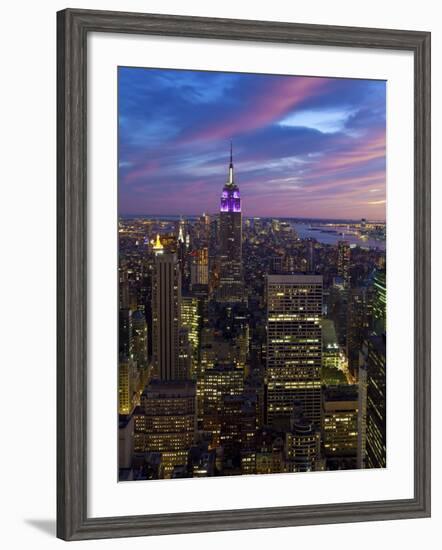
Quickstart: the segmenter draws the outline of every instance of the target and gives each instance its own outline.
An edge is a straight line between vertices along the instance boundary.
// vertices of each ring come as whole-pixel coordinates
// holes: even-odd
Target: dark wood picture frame
[[[57,297],[58,303],[57,332],[57,536],[65,540],[73,540],[229,530],[428,517],[430,513],[430,33],[424,32],[192,17],[68,9],[57,13],[57,123],[58,127],[57,144],[57,245],[58,259]],[[87,93],[87,37],[90,32],[123,33],[352,47],[412,51],[414,56],[414,228],[414,316],[414,497],[410,499],[321,505],[313,505],[115,517],[87,518],[87,171],[87,127],[86,123]]]

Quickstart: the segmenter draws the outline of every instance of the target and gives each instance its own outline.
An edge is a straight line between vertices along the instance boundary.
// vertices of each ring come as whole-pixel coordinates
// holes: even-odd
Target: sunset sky
[[[227,177],[230,141],[233,145],[236,182],[240,188],[244,215],[249,216],[385,219],[386,193],[385,151],[386,82],[379,81],[136,68],[119,68],[119,211],[120,215],[139,214],[174,214],[191,215],[218,211],[220,194]]]

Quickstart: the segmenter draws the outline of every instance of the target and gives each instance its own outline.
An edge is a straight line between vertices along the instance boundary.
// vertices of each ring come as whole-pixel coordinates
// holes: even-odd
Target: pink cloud
[[[155,160],[151,160],[132,170],[122,178],[124,184],[128,184],[129,185],[135,182],[139,179],[144,178],[151,176],[157,172],[160,167],[160,163]]]
[[[306,78],[301,77],[279,80],[271,86],[266,87],[260,95],[254,99],[252,103],[240,113],[235,114],[218,124],[199,130],[185,138],[185,141],[208,140],[213,140],[229,138],[235,134],[260,128],[280,118],[304,100],[320,93],[327,84],[329,80],[320,78]]]

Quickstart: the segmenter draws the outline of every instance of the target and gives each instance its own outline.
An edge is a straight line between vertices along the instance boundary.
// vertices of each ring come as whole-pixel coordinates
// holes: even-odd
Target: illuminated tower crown
[[[220,212],[241,212],[241,202],[239,190],[238,186],[234,182],[233,156],[232,149],[232,142],[230,148],[230,160],[229,169],[228,180],[224,186],[221,197],[220,206]]]
[[[156,241],[153,245],[153,250],[155,255],[163,254],[164,250],[164,247],[161,242],[159,233],[158,235],[157,233]]]

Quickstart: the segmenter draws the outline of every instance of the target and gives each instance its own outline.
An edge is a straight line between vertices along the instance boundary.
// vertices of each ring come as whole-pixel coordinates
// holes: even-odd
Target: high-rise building
[[[126,266],[123,265],[119,267],[119,309],[129,309],[130,305],[130,290],[129,285],[128,272]]]
[[[201,320],[200,309],[200,304],[198,298],[192,295],[182,295],[181,300],[181,327],[188,329],[188,335],[192,350],[192,355],[191,374],[194,379],[197,375],[199,356]]]
[[[191,376],[192,364],[192,346],[189,337],[189,332],[187,328],[181,327],[179,331],[179,350],[178,371],[175,376],[175,379],[180,380],[190,380]]]
[[[178,379],[179,361],[179,339],[181,296],[181,275],[178,261],[175,254],[164,253],[160,247],[160,253],[156,254],[155,258],[152,299],[153,345],[153,363],[155,375],[162,381]]]
[[[188,274],[189,268],[187,260],[187,253],[184,234],[184,230],[185,224],[181,218],[178,224],[178,235],[176,241],[177,257],[184,285],[188,284]]]
[[[192,287],[196,285],[208,285],[209,279],[209,263],[208,250],[207,246],[194,251],[192,254],[191,273],[191,283]]]
[[[361,354],[360,386],[364,380],[366,395],[365,427],[365,442],[361,442],[361,448],[365,450],[365,456],[360,456],[360,462],[364,464],[366,468],[379,468],[386,467],[386,343],[385,334],[380,336],[373,334],[364,343]]]
[[[224,458],[239,458],[241,454],[245,457],[255,450],[257,401],[246,396],[242,395],[225,395],[222,399],[222,408],[220,417],[221,421],[220,442],[223,447],[224,453]]]
[[[342,370],[340,370],[340,350],[337,338],[334,322],[330,319],[322,319],[322,360],[321,379],[323,385],[335,385],[347,382],[346,381],[346,377]]]
[[[327,317],[333,320],[336,332],[338,343],[343,350],[346,350],[348,333],[347,327],[348,323],[348,311],[349,289],[345,284],[341,277],[336,277],[328,290],[327,301]]]
[[[302,402],[304,416],[319,425],[321,414],[321,377],[322,343],[321,331],[323,278],[318,275],[268,275],[267,280],[267,360],[266,371],[267,393],[267,422],[274,426],[286,426],[292,414],[294,401],[298,400]]]
[[[133,350],[133,333],[132,310],[125,308],[121,308],[119,311],[119,332],[118,337],[119,349],[119,353],[120,357],[128,358],[132,356]]]
[[[373,330],[379,335],[385,332],[386,328],[386,305],[387,301],[386,292],[386,270],[378,270],[375,274],[373,282],[374,289],[373,308]]]
[[[351,255],[349,243],[346,241],[338,241],[338,263],[337,267],[338,272],[338,276],[341,277],[346,287],[350,287],[350,261]]]
[[[243,372],[232,365],[217,365],[204,371],[203,388],[203,429],[212,433],[212,446],[219,446],[220,442],[221,428],[224,397],[230,395],[242,395],[244,388]]]
[[[370,326],[372,298],[371,287],[363,287],[361,288],[353,288],[348,290],[347,313],[347,330],[346,347],[349,370],[353,375],[357,375],[359,364],[359,353],[363,342],[368,334]]]
[[[319,470],[323,470],[323,463],[320,452],[320,433],[319,428],[313,421],[306,419],[302,414],[295,417],[292,421],[292,428],[286,433],[285,450],[285,468],[287,472],[306,472]]]
[[[220,258],[220,276],[217,297],[219,301],[230,302],[235,302],[243,300],[242,250],[242,223],[241,202],[239,189],[234,180],[234,174],[232,152],[231,148],[228,180],[223,188],[220,204],[219,252]]]
[[[366,430],[367,408],[367,368],[366,353],[361,349],[359,356],[360,365],[358,372],[358,433],[357,456],[357,468],[361,469],[365,467],[366,451]]]
[[[139,368],[143,368],[147,366],[148,358],[148,342],[147,325],[144,313],[140,310],[137,310],[132,316],[133,357]]]
[[[196,426],[196,398],[195,383],[188,381],[151,381],[144,391],[141,397],[141,403],[145,416],[145,452],[161,452],[161,465],[165,478],[171,477],[175,467],[187,465],[189,451],[194,442]]]
[[[322,399],[323,405],[322,428],[322,446],[324,455],[334,468],[354,468],[356,464],[358,440],[358,385],[340,385],[336,386],[326,387],[323,391]]]
[[[124,415],[130,415],[135,405],[135,395],[137,383],[135,366],[132,359],[125,357],[120,359],[118,367],[118,402],[119,414]]]

